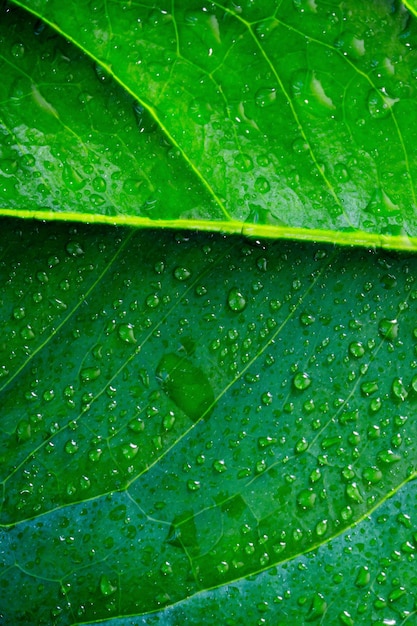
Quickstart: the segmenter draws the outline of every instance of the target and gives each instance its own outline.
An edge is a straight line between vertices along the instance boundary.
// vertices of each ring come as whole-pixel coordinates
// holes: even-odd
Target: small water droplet
[[[85,383],[90,382],[97,379],[100,376],[101,372],[100,368],[96,366],[91,366],[93,367],[89,367],[83,368],[80,372],[80,377],[82,382]]]
[[[317,523],[315,530],[316,533],[318,537],[323,537],[326,533],[328,529],[328,521],[326,520],[321,520],[321,521]]]
[[[316,501],[317,496],[311,488],[310,489],[306,489],[301,492],[298,496],[297,501],[298,506],[303,510],[312,509]]]
[[[134,334],[134,327],[132,324],[128,323],[129,324],[120,324],[118,328],[118,334],[121,340],[122,340],[127,343],[131,344],[135,344],[138,342],[137,341]]]
[[[174,271],[174,277],[178,280],[182,282],[188,280],[191,276],[191,272],[188,268],[184,267],[176,267]]]
[[[111,582],[109,578],[105,575],[102,575],[99,582],[99,586],[101,593],[105,596],[110,596],[114,594],[117,590],[117,586]]]
[[[271,87],[269,88],[265,87],[258,90],[255,95],[255,99],[256,105],[262,108],[268,107],[276,102],[277,92],[276,88]]]
[[[259,193],[263,194],[267,193],[270,189],[270,185],[268,181],[265,177],[261,176],[255,180],[255,182],[254,187],[256,192]]]
[[[361,503],[363,502],[363,498],[361,494],[358,485],[354,482],[346,486],[346,494],[349,499],[356,503]]]
[[[383,476],[383,475],[380,469],[375,466],[371,466],[373,467],[368,467],[363,470],[363,479],[372,484],[376,484],[382,480]]]
[[[304,452],[308,447],[308,442],[304,437],[298,441],[295,446],[295,452],[298,453]]]
[[[160,300],[158,295],[156,294],[150,294],[146,299],[146,304],[149,308],[153,309],[159,306]]]
[[[196,480],[188,480],[187,482],[187,486],[188,490],[194,492],[200,489],[201,485],[200,481]]]
[[[399,326],[398,322],[395,318],[390,320],[385,318],[380,321],[378,326],[379,334],[384,338],[389,340],[393,340],[397,338],[398,334]]]
[[[400,100],[397,98],[391,98],[381,91],[373,90],[369,94],[367,103],[369,112],[372,118],[377,119],[382,119],[388,116],[393,105]]]
[[[211,413],[212,407],[214,403],[214,394],[210,383],[204,371],[187,358],[174,353],[170,353],[162,357],[156,369],[156,378],[169,398],[187,415],[195,422],[202,417],[208,418]]]
[[[364,396],[367,397],[379,390],[378,389],[378,385],[377,381],[369,381],[361,384],[361,391]]]
[[[235,167],[239,170],[243,172],[248,172],[252,170],[253,168],[253,162],[251,158],[248,154],[240,153],[234,158]]]
[[[28,324],[22,328],[20,332],[20,334],[21,338],[25,341],[29,341],[34,339],[35,338],[35,334],[30,324]]]
[[[363,566],[359,568],[356,579],[355,580],[355,585],[360,588],[367,586],[370,582],[371,577],[369,569],[367,566]]]
[[[232,311],[236,312],[240,312],[244,310],[246,306],[246,298],[238,288],[232,288],[229,292],[227,301],[229,306]]]
[[[355,342],[357,341],[353,342],[349,345],[349,350],[350,354],[356,358],[360,358],[361,357],[365,354],[365,348],[361,342]]]
[[[72,439],[72,440],[67,441],[64,448],[66,453],[71,455],[76,453],[78,450],[78,445],[76,441]]]
[[[293,383],[294,387],[298,390],[304,390],[308,388],[311,384],[311,379],[308,373],[304,372],[297,372],[294,377],[293,379]]]
[[[404,384],[402,378],[396,378],[393,380],[392,387],[392,392],[395,398],[401,401],[405,401],[408,395],[408,393]]]

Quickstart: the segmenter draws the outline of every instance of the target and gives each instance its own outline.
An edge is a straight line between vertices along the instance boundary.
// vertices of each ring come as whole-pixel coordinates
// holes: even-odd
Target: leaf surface
[[[202,6],[200,2],[130,3],[79,0],[71,5],[57,1],[29,0],[19,2],[85,51],[97,63],[99,79],[110,74],[134,99],[153,131],[151,137],[137,136],[132,127],[131,102],[112,85],[102,91],[79,58],[73,65],[71,52],[60,64],[66,78],[55,85],[55,67],[47,55],[23,54],[23,69],[33,57],[41,59],[25,71],[29,84],[11,105],[30,104],[30,120],[48,116],[59,137],[50,168],[55,174],[45,172],[44,143],[51,143],[41,127],[29,177],[46,176],[49,182],[35,196],[35,205],[29,208],[45,218],[75,212],[78,218],[145,224],[154,219],[159,224],[317,240],[375,244],[402,248],[414,246],[417,229],[415,180],[417,162],[415,68],[416,23],[401,3],[375,2],[264,2]],[[19,145],[29,120],[20,128],[17,118],[6,125],[3,141],[10,142],[19,154],[31,151],[32,138]],[[17,197],[11,174],[5,173],[12,212],[29,211],[25,197]],[[118,112],[103,110],[101,98],[109,99]],[[99,154],[90,177],[86,169],[94,153]],[[81,144],[85,162],[75,166]],[[62,180],[67,162],[71,163],[67,182]],[[18,29],[9,40],[14,51]],[[74,177],[82,186],[74,196]],[[105,131],[92,117],[104,120]],[[75,124],[77,136],[67,139]],[[48,94],[50,90],[59,92],[59,99]],[[86,79],[78,93],[73,88]],[[80,64],[81,79],[75,71]]]
[[[289,624],[295,619],[342,624],[379,624],[415,618],[415,480],[417,468],[415,406],[417,396],[415,303],[417,263],[413,256],[199,234],[162,232],[6,221],[2,223],[1,378],[1,612],[3,624],[77,624],[109,619],[108,624],[201,623],[202,610],[208,623],[255,624],[263,619],[272,624]],[[341,603],[338,589],[347,590]]]

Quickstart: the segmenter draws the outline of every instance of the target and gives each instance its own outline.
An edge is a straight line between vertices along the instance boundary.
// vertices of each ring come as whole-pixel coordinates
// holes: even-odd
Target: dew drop
[[[380,91],[372,90],[369,94],[367,103],[369,112],[372,118],[377,119],[382,119],[388,116],[390,110],[393,106],[399,99],[394,99],[389,97],[385,94]]]
[[[315,530],[316,533],[318,537],[323,537],[326,533],[328,529],[328,521],[326,520],[321,520],[321,521],[317,523]]]
[[[131,344],[135,344],[138,342],[137,341],[134,334],[134,327],[133,325],[128,323],[129,324],[120,324],[118,328],[118,334],[121,340],[127,343]]]
[[[211,413],[212,407],[214,403],[214,394],[210,383],[204,371],[193,363],[188,359],[174,353],[170,353],[163,356],[158,365],[156,371],[156,378],[169,398],[187,415],[195,422],[202,417],[208,418]]]
[[[396,378],[393,380],[392,387],[392,392],[394,396],[397,400],[404,401],[405,401],[408,395],[408,393],[404,384],[402,378]]]
[[[395,319],[390,320],[385,318],[379,322],[378,330],[380,335],[384,338],[389,340],[393,340],[397,338],[398,334],[399,325],[397,320]]]
[[[317,496],[312,489],[305,489],[298,495],[297,502],[298,506],[303,510],[312,509],[316,501]]]
[[[363,470],[363,476],[364,480],[372,484],[376,484],[382,480],[383,476],[383,475],[380,469],[374,466],[370,467],[368,467]]]
[[[354,482],[348,485],[347,484],[346,493],[347,497],[351,500],[356,503],[361,503],[363,502],[363,498],[358,487],[357,483]]]
[[[311,384],[311,379],[308,373],[304,372],[297,372],[294,377],[293,379],[293,383],[294,387],[298,390],[304,390],[308,388]]]
[[[365,353],[365,348],[361,342],[352,342],[349,346],[349,350],[350,354],[356,358],[358,358],[362,357]]]
[[[239,153],[235,158],[234,163],[235,163],[235,167],[240,171],[244,172],[248,172],[252,170],[253,168],[253,162],[251,158],[248,154],[243,153]]]
[[[191,272],[188,268],[184,267],[176,267],[174,271],[174,276],[177,280],[182,282],[186,281],[190,278],[191,274]]]
[[[78,445],[76,441],[72,439],[72,440],[67,441],[64,448],[66,453],[71,455],[76,453],[78,450]]]
[[[146,299],[146,304],[149,308],[153,309],[159,306],[160,300],[158,295],[156,294],[150,294]]]
[[[96,366],[91,366],[93,367],[89,367],[83,368],[80,372],[80,377],[82,382],[85,383],[90,382],[97,379],[100,376],[101,372],[100,368]]]
[[[238,288],[232,288],[229,292],[227,301],[230,309],[235,312],[240,312],[244,310],[246,306],[246,298]]]
[[[270,185],[268,181],[265,177],[261,176],[255,180],[255,182],[254,187],[256,192],[259,193],[263,194],[267,193],[270,189]]]
[[[360,588],[367,586],[370,582],[371,577],[368,566],[361,566],[357,574],[357,576],[355,580],[355,585]]]
[[[22,328],[20,332],[20,334],[21,338],[25,341],[29,341],[34,339],[35,338],[35,334],[30,324],[28,324]]]
[[[298,441],[295,446],[295,451],[296,453],[300,453],[306,451],[309,445],[307,440],[304,437]]]
[[[270,88],[262,88],[257,91],[255,95],[255,104],[261,108],[265,108],[275,103],[277,95],[277,89],[272,87]]]
[[[113,584],[110,580],[106,575],[102,575],[100,579],[99,585],[100,591],[104,596],[110,596],[114,594],[117,590],[117,586]]]

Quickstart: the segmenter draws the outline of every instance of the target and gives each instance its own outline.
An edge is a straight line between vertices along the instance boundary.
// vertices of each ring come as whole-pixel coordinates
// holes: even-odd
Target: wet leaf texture
[[[0,446],[1,452],[1,611],[3,624],[68,624],[115,619],[114,624],[200,622],[203,611],[209,623],[287,624],[296,619],[346,624],[399,623],[415,613],[415,526],[416,424],[413,418],[417,394],[416,260],[413,256],[207,235],[7,221],[2,223],[1,384]]]
[[[78,0],[70,6],[57,0],[29,0],[18,2],[62,34],[55,37],[42,22],[30,23],[27,15],[3,6],[1,24],[5,45],[2,49],[3,76],[1,92],[4,105],[1,142],[5,157],[0,164],[5,212],[55,217],[71,214],[74,218],[146,225],[166,225],[252,234],[408,248],[416,246],[416,80],[416,20],[400,2],[381,1],[347,3],[299,0],[269,1],[202,5],[200,1],[128,3]],[[62,35],[88,54],[94,66],[66,42]]]

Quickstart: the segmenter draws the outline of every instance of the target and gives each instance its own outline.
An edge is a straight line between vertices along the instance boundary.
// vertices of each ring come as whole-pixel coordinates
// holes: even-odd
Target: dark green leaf
[[[2,225],[1,374],[1,611],[3,624],[74,624],[117,618],[114,624],[259,624],[321,623],[362,624],[400,623],[415,618],[416,499],[414,481],[417,470],[415,405],[417,400],[416,257],[393,254],[197,234],[103,229],[96,227],[6,222]]]
[[[2,142],[14,152],[6,158],[17,171],[3,172],[6,197],[13,213],[30,210],[52,218],[51,210],[87,220],[93,212],[96,219],[145,224],[154,219],[171,225],[317,240],[375,244],[403,248],[416,246],[416,90],[415,83],[417,23],[400,2],[380,1],[360,2],[287,0],[202,5],[199,0],[129,3],[79,0],[70,4],[55,0],[18,0],[24,6],[79,46],[97,63],[97,77],[93,77],[87,65],[61,40],[52,41],[44,58],[45,41],[34,42],[21,25],[5,33],[5,99],[9,98],[9,77],[21,73],[25,83],[6,107]],[[148,138],[133,129],[132,103],[111,84],[99,86],[98,81],[108,81],[108,73],[138,102],[139,123],[152,130]],[[26,153],[33,156],[29,167],[21,177],[21,160]],[[34,200],[28,208],[27,190],[35,187]],[[58,135],[54,150],[50,149],[50,132]],[[12,116],[28,106],[21,119]],[[110,99],[108,112],[102,103]],[[67,180],[63,180],[68,162]]]

